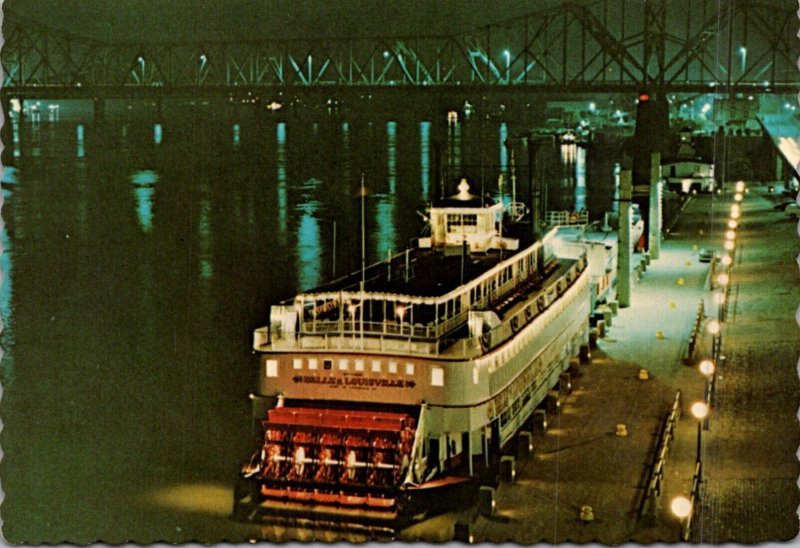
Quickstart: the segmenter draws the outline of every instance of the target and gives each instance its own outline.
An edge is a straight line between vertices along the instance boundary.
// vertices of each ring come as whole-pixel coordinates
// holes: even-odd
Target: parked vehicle
[[[714,259],[715,253],[714,249],[708,248],[702,248],[699,253],[699,261],[705,263],[709,263]]]

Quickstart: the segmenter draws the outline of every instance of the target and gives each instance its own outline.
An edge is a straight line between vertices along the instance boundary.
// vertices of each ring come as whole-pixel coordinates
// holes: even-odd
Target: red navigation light
[[[640,93],[638,98],[640,102],[645,102],[649,101],[650,97],[649,94],[645,93]]]

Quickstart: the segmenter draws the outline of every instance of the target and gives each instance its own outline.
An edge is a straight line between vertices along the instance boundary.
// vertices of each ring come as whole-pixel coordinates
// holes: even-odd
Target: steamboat
[[[252,520],[275,514],[299,519],[401,522],[439,510],[448,501],[463,503],[465,494],[495,471],[502,452],[564,375],[571,359],[589,342],[589,269],[584,245],[554,244],[556,229],[534,239],[528,224],[525,231],[503,223],[504,205],[472,194],[467,180],[461,180],[457,194],[433,202],[426,212],[431,231],[412,248],[271,307],[269,324],[254,331],[253,348],[259,359],[255,391],[251,395],[254,419],[259,426],[258,449],[242,468],[234,500],[234,517]]]

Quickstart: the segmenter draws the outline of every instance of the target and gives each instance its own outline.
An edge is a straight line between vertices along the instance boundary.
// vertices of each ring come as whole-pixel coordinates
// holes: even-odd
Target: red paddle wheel
[[[397,495],[410,463],[415,430],[415,418],[408,414],[387,412],[342,410],[301,407],[278,407],[268,411],[267,418],[262,421],[263,445],[245,470],[244,477],[257,485],[253,492],[260,509],[306,513],[323,513],[336,514],[349,511],[365,512],[372,516],[395,517],[398,511]]]

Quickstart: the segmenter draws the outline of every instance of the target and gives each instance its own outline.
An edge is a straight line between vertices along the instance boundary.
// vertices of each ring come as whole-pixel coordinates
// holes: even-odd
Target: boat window
[[[296,359],[293,359],[293,368],[297,370],[301,369],[302,367],[302,359],[298,358],[294,358]]]
[[[355,362],[355,370],[359,372],[363,372],[364,370],[364,360],[362,359],[356,359]]]
[[[443,368],[439,367],[431,367],[431,386],[443,386],[444,382],[444,372]]]
[[[316,370],[318,367],[318,362],[316,358],[309,358],[308,361],[308,368],[311,370]]]
[[[477,214],[449,214],[446,218],[446,229],[448,233],[457,232],[477,232]]]
[[[328,359],[324,359],[326,360],[323,360],[323,368],[326,370],[331,370],[332,368],[332,360]]]
[[[395,362],[389,362],[388,367],[388,372],[393,374],[397,373],[397,363]]]
[[[414,373],[414,363],[409,362],[405,364],[405,370],[407,375],[413,375]]]
[[[273,359],[268,359],[270,360],[266,360],[266,377],[278,377],[278,361]]]
[[[347,371],[348,369],[349,364],[349,360],[347,359],[340,359],[339,362],[339,370],[343,371]]]
[[[371,366],[372,372],[378,373],[381,372],[381,362],[378,360],[373,360]]]

